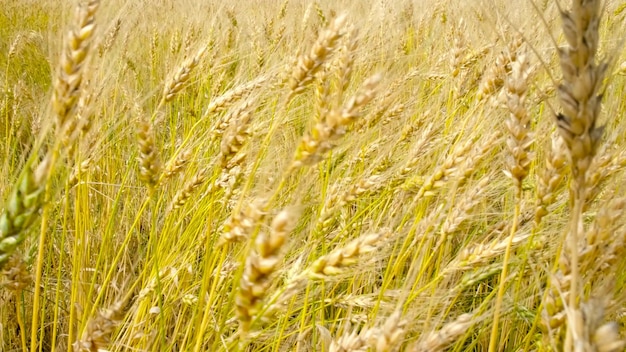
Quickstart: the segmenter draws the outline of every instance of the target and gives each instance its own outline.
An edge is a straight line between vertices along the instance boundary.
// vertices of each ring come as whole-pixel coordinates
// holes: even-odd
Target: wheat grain
[[[403,319],[400,311],[394,311],[386,320],[380,329],[378,329],[377,334],[378,335],[375,339],[375,351],[380,352],[385,352],[394,351],[401,341],[405,333],[404,327],[408,324],[407,320]]]
[[[336,100],[337,104],[340,104],[343,96],[348,89],[352,78],[356,52],[359,44],[358,31],[354,29],[345,36],[347,37],[346,42],[341,48],[339,60],[336,73],[338,80],[336,96]]]
[[[528,174],[530,166],[530,147],[533,142],[532,134],[529,130],[530,118],[525,106],[528,74],[528,64],[526,56],[522,55],[514,55],[515,59],[511,63],[511,72],[505,83],[505,88],[507,99],[507,106],[511,114],[505,124],[509,132],[507,143],[510,154],[510,159],[505,174],[514,181],[516,202],[513,217],[513,222],[504,254],[503,264],[500,279],[494,310],[494,318],[490,340],[489,351],[496,351],[501,306],[504,297],[505,283],[508,273],[508,269],[513,243],[517,229],[518,220],[521,212],[522,194],[522,182]]]
[[[513,180],[517,189],[521,190],[521,183],[528,173],[532,155],[529,154],[529,150],[533,141],[533,134],[529,131],[530,117],[525,105],[527,85],[529,73],[528,60],[526,56],[522,54],[517,56],[516,60],[512,62],[511,72],[505,83],[505,87],[507,99],[507,106],[511,113],[509,118],[505,123],[509,133],[507,144],[512,160],[508,165],[507,176]]]
[[[453,47],[450,52],[450,56],[449,60],[451,71],[451,77],[457,77],[461,73],[462,59],[466,50],[466,40],[464,36],[465,27],[465,23],[462,17],[453,32]]]
[[[372,175],[361,179],[347,186],[340,184],[333,186],[323,206],[316,223],[315,232],[321,234],[326,233],[333,224],[336,216],[340,209],[353,202],[364,194],[369,191],[374,191],[383,184],[380,175]],[[339,194],[341,188],[348,188],[344,192]]]

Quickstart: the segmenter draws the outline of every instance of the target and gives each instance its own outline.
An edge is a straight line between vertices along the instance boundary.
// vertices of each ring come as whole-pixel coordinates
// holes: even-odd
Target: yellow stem
[[[23,307],[21,303],[20,305],[20,297],[22,296],[21,291],[20,289],[19,291],[15,292],[16,306],[16,312],[18,325],[20,329],[20,334],[22,346],[22,351],[26,352],[28,350],[26,342],[26,332],[23,319],[22,313],[22,309]]]
[[[39,331],[38,326],[40,304],[41,288],[41,284],[45,251],[46,235],[48,230],[47,226],[49,209],[48,202],[50,190],[50,180],[54,171],[54,166],[58,157],[58,152],[60,145],[58,141],[52,150],[50,163],[44,190],[40,234],[38,246],[38,251],[36,263],[36,268],[33,299],[32,317],[31,326],[31,352],[36,352],[38,345],[37,332]]]
[[[578,241],[580,222],[582,216],[584,197],[584,180],[578,180],[576,187],[573,214],[572,212],[570,235],[566,240],[566,245],[568,250],[571,263],[571,280],[568,304],[568,312],[575,312],[577,309],[579,272]],[[578,330],[574,324],[578,323],[568,315],[568,321],[564,348],[565,352],[573,349],[573,342],[574,332]]]
[[[508,274],[508,266],[510,259],[513,240],[516,232],[520,212],[521,196],[521,188],[517,188],[516,202],[512,226],[505,251],[503,265],[500,277],[498,291],[494,311],[494,317],[488,352],[492,352],[496,351],[496,346],[498,338],[498,328],[502,303],[505,290],[506,278]]]

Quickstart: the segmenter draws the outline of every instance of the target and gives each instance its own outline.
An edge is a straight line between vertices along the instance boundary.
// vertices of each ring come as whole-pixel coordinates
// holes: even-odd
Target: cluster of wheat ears
[[[0,351],[624,351],[626,344],[626,220],[626,191],[625,75],[626,3],[607,0],[535,1],[338,1],[228,2],[210,1],[82,1],[73,5],[52,1],[5,0],[0,18],[0,246]]]

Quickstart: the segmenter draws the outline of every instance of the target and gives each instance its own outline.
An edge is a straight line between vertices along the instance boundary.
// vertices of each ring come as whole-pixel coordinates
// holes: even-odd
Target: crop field
[[[0,351],[194,351],[490,351],[623,352],[626,346],[626,2],[618,0],[519,0],[234,1],[166,0],[108,1],[0,0]]]

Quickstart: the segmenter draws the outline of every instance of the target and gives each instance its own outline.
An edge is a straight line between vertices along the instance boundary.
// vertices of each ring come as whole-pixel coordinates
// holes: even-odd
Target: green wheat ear
[[[32,225],[43,203],[42,194],[45,187],[45,180],[48,173],[49,158],[45,158],[35,170],[27,167],[20,177],[17,186],[12,192],[6,204],[6,207],[0,216],[0,269],[3,267],[18,246],[25,240],[28,228]]]

